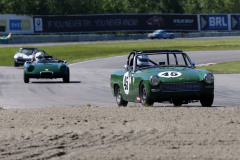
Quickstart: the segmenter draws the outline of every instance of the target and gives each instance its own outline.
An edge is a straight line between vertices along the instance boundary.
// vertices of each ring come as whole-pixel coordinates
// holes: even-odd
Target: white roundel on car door
[[[131,79],[129,77],[129,72],[126,72],[123,77],[123,87],[125,94],[129,94],[129,85],[131,82],[130,83]]]
[[[166,72],[162,72],[158,74],[158,76],[166,78],[173,78],[178,77],[182,75],[182,73],[174,71],[164,71]]]

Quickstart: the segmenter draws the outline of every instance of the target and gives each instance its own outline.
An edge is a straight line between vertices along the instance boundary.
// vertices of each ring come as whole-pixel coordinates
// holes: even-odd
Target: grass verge
[[[99,43],[77,44],[56,45],[50,46],[38,46],[37,48],[46,50],[49,54],[58,59],[67,60],[69,64],[82,61],[92,59],[107,57],[121,55],[127,55],[132,50],[145,50],[168,49],[180,49],[184,51],[190,51],[213,50],[229,50],[240,49],[240,39],[186,39],[184,40],[160,40],[133,42],[114,42],[108,43],[110,42]],[[0,45],[0,66],[13,66],[14,64],[13,55],[14,57],[15,52],[19,50],[19,47],[11,47],[3,48],[2,49]],[[28,47],[32,47],[30,44]]]
[[[234,61],[232,62],[226,62],[213,65],[207,66],[201,66],[197,67],[197,69],[201,69],[209,71],[214,74],[232,74],[236,73],[234,74],[240,73],[240,61]]]

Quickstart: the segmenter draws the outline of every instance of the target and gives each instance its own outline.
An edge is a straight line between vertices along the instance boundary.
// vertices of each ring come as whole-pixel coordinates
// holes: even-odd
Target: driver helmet
[[[140,66],[144,66],[149,65],[149,62],[148,55],[140,55],[142,56],[138,56],[137,59],[137,65]]]
[[[41,52],[37,52],[35,55],[36,62],[37,62],[43,59],[43,54]]]

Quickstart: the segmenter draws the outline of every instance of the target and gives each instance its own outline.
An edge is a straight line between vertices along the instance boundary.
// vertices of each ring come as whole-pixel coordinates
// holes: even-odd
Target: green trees
[[[213,13],[240,13],[240,1],[238,0],[181,0],[0,0],[0,14],[23,14],[46,15],[56,15],[79,14],[103,14],[126,13],[184,13],[188,14]]]
[[[183,5],[184,13],[189,14],[195,14],[206,13],[210,14],[221,13],[230,13],[228,14],[240,13],[240,7],[239,9],[240,1],[238,0],[182,0],[181,3],[182,7]]]

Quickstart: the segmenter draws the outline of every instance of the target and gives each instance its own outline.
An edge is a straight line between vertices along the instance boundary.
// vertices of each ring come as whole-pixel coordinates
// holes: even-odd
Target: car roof
[[[186,54],[181,50],[177,49],[172,49],[174,50],[147,50],[139,51],[135,51],[135,53],[139,55],[140,54],[184,54],[182,53]],[[133,50],[132,52],[134,52]]]

